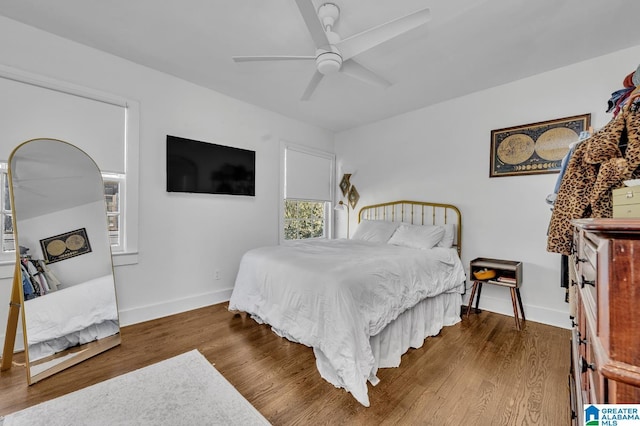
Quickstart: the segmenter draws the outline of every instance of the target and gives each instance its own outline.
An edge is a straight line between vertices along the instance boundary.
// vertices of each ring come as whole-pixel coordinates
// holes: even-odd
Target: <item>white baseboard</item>
[[[141,306],[133,308],[121,310],[119,312],[120,325],[125,326],[151,320],[216,304],[224,302],[229,300],[233,289],[228,289],[186,297],[156,304]]]
[[[571,321],[569,317],[568,309],[565,311],[559,311],[546,308],[542,308],[538,306],[529,305],[523,302],[524,311],[526,320],[540,323],[567,329],[571,329]],[[479,310],[485,310],[513,317],[514,313],[513,308],[511,304],[511,300],[508,295],[504,298],[497,298],[482,294],[479,306]],[[468,291],[464,303],[466,306],[468,303],[469,293]]]
[[[232,292],[232,288],[228,289],[189,297],[151,305],[147,305],[130,309],[120,310],[119,314],[120,324],[122,326],[130,325],[163,317],[203,307],[228,301]],[[24,340],[21,327],[18,327],[14,348],[14,353],[24,351]],[[0,334],[0,342],[4,342],[5,334]]]
[[[16,337],[14,347],[14,351],[12,352],[16,353],[24,351],[24,339],[21,326],[19,329],[16,334]],[[5,335],[4,333],[0,335],[1,342],[4,342],[6,334]],[[0,351],[0,356],[1,358],[2,354]]]

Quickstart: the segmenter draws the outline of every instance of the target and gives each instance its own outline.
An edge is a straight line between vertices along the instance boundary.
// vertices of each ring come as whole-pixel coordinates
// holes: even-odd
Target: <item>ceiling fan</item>
[[[325,75],[340,72],[370,84],[386,88],[392,84],[387,80],[361,65],[352,58],[357,55],[428,22],[430,18],[430,10],[426,8],[377,26],[342,40],[332,29],[340,14],[338,6],[333,3],[324,3],[316,10],[311,0],[295,0],[316,47],[315,55],[311,56],[236,56],[232,58],[236,62],[264,61],[315,60],[316,70],[300,99],[309,100],[314,91]]]

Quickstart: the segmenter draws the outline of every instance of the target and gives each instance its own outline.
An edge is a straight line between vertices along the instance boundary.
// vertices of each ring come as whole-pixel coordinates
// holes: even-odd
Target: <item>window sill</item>
[[[129,265],[138,264],[138,252],[120,252],[118,253],[112,253],[112,259],[114,268],[115,267]]]
[[[113,253],[112,257],[113,265],[114,267],[137,264],[138,262],[138,252],[123,252],[119,253]],[[0,263],[0,279],[4,279],[13,278],[15,264],[15,260],[2,260]]]

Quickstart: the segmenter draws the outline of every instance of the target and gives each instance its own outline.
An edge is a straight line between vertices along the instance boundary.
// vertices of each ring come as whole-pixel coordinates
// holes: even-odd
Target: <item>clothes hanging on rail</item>
[[[45,295],[51,292],[56,291],[61,284],[57,278],[44,262],[43,260],[33,259],[28,255],[22,255],[20,261],[20,265],[24,299],[28,300]]]
[[[634,78],[637,71],[634,71],[626,76],[623,82],[623,89],[618,90],[612,93],[612,95],[608,102],[608,107],[606,112],[613,112],[614,118],[619,113],[626,103],[630,95],[633,91],[637,85],[634,82]]]
[[[640,167],[640,112],[631,110],[629,102],[620,113],[601,129],[577,147],[569,162],[555,201],[548,233],[547,251],[568,255],[571,254],[573,234],[571,220],[579,218],[596,217],[612,217],[612,189],[623,186],[623,180],[640,177],[639,165]],[[629,97],[630,101],[640,95],[637,88]],[[625,144],[626,148],[623,155],[620,146]]]
[[[640,85],[640,64],[635,71],[627,75],[623,81],[623,88],[612,93],[611,97],[608,101],[608,107],[606,112],[613,112],[613,116],[616,117],[623,107],[629,105],[632,111],[637,111],[640,106],[640,98],[637,97],[637,89]],[[634,97],[634,93],[636,93],[635,100]]]
[[[20,266],[21,272],[24,300],[29,300],[34,298],[38,296],[31,280],[30,280],[28,272],[25,266],[21,264]]]
[[[43,275],[46,280],[51,291],[57,291],[62,284],[57,277],[51,270],[46,263],[41,259],[39,259],[34,262],[36,262],[36,266],[39,272]]]

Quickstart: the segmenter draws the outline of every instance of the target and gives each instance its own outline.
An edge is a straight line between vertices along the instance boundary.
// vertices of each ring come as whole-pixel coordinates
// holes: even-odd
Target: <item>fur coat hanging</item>
[[[569,160],[565,174],[562,179],[552,213],[548,234],[547,247],[548,251],[567,255],[571,254],[573,234],[571,220],[581,218],[604,218],[612,216],[612,190],[624,186],[623,181],[640,176],[640,112],[625,108],[604,127],[578,146]],[[626,145],[626,149],[620,149]]]

